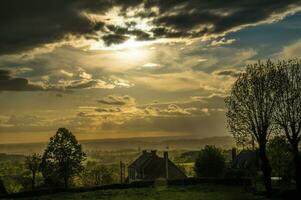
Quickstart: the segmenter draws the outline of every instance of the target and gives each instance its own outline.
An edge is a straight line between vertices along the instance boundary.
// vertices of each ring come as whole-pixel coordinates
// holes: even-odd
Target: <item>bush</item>
[[[198,177],[221,177],[225,168],[225,159],[222,154],[221,150],[215,147],[216,146],[211,146],[207,145],[204,149],[201,150],[195,162],[195,166],[194,169]]]
[[[82,174],[81,177],[82,182],[84,186],[92,186],[105,185],[112,184],[114,181],[114,174],[113,169],[109,167],[92,161],[88,161]]]
[[[250,178],[251,176],[250,172],[246,171],[248,170],[242,169],[230,169],[232,168],[225,170],[224,177],[224,178],[229,179],[235,179],[246,178]]]

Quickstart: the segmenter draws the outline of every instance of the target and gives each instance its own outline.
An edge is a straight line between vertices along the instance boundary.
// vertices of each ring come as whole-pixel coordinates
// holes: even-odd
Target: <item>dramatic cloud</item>
[[[41,86],[42,85],[30,83],[28,80],[29,79],[21,78],[15,78],[11,76],[10,71],[6,70],[1,70],[0,68],[0,91],[40,91],[45,89]]]
[[[0,120],[1,141],[14,141],[14,138],[30,140],[44,135],[44,140],[48,139],[59,126],[70,128],[80,138],[101,138],[173,135],[193,135],[199,137],[227,134],[224,99],[234,82],[247,65],[258,60],[300,57],[301,48],[300,35],[301,2],[296,0],[240,0],[219,1],[205,0],[46,0],[41,1],[35,0],[20,1],[14,0],[2,0],[0,4]]]
[[[300,1],[296,0],[292,0],[284,1],[280,0],[272,1],[250,0],[236,1],[227,1],[193,0],[187,1],[181,0],[177,1],[155,0],[133,0],[129,1],[115,0],[92,0],[88,1],[76,0],[46,0],[42,2],[34,0],[21,1],[15,0],[3,0],[0,5],[1,18],[0,37],[0,53],[2,54],[18,52],[35,48],[45,44],[55,43],[64,40],[76,40],[84,38],[88,40],[103,40],[105,44],[109,45],[125,42],[128,38],[133,37],[137,40],[147,40],[159,38],[208,37],[219,35],[223,35],[227,32],[239,29],[246,26],[266,22],[270,22],[281,19],[285,16],[294,12],[300,9]],[[222,43],[231,43],[231,40],[225,41],[214,42],[213,45],[218,45]],[[147,25],[141,27],[142,22]]]
[[[87,80],[83,79],[85,80],[78,80],[72,81],[68,83],[66,83],[67,85],[63,88],[68,89],[89,89],[94,88],[111,89],[115,87],[116,86],[107,83],[101,80]]]
[[[300,1],[283,1],[279,0],[275,1],[266,1],[262,2],[261,0],[249,1],[209,1],[211,0],[171,1],[158,0],[156,1],[147,1],[146,6],[149,7],[154,7],[158,8],[158,12],[155,16],[154,23],[156,26],[155,30],[156,36],[174,37],[187,36],[198,37],[201,35],[223,34],[229,31],[241,28],[241,27],[254,24],[265,21],[272,21],[280,19],[290,11],[300,10]]]
[[[107,46],[109,46],[113,44],[117,44],[122,43],[129,39],[129,37],[123,35],[113,34],[108,34],[110,35],[106,35],[102,37],[102,38]]]
[[[131,87],[131,84],[127,81],[113,76],[104,80],[97,78],[93,78],[93,76],[81,68],[77,68],[74,72],[69,72],[65,70],[48,70],[48,75],[42,76],[38,76],[38,78],[35,82],[31,82],[26,78],[21,78],[12,76],[12,74],[27,74],[31,75],[35,73],[35,71],[29,70],[25,71],[21,69],[21,70],[0,70],[0,91],[8,90],[15,91],[54,91],[69,92],[74,90],[99,88],[100,89],[112,89],[116,87]]]
[[[0,53],[8,53],[26,50],[45,44],[59,41],[71,34],[78,36],[85,34],[92,34],[103,27],[103,23],[100,21],[98,22],[92,21],[83,14],[83,11],[98,13],[102,13],[111,7],[109,1],[100,1],[92,0],[94,1],[68,0],[47,0],[43,1],[30,0],[26,1],[10,0],[3,0],[0,7],[1,16],[0,20],[1,24],[0,33]]]

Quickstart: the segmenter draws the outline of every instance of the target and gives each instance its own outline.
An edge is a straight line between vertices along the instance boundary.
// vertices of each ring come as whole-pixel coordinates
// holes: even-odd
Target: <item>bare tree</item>
[[[38,154],[35,153],[30,156],[26,157],[25,164],[27,168],[31,171],[32,177],[32,188],[33,190],[35,186],[35,182],[36,174],[38,171],[40,166],[41,160],[41,156]]]
[[[280,75],[281,80],[281,84],[279,87],[280,92],[278,97],[277,104],[275,112],[275,120],[278,125],[282,128],[291,147],[295,168],[295,172],[297,191],[301,191],[301,164],[300,153],[298,147],[300,141],[301,135],[301,72],[301,60],[295,59],[294,60],[284,61],[278,63],[278,71]]]
[[[266,154],[266,145],[270,134],[273,128],[272,124],[273,122],[273,114],[277,93],[277,75],[275,66],[271,61],[263,62],[259,62],[252,65],[248,65],[245,72],[240,75],[233,86],[229,96],[225,99],[226,106],[228,110],[226,114],[229,128],[235,138],[247,138],[251,141],[253,136],[259,147],[259,155],[261,162],[261,167],[264,177],[264,182],[267,193],[271,193],[271,168],[270,163]]]

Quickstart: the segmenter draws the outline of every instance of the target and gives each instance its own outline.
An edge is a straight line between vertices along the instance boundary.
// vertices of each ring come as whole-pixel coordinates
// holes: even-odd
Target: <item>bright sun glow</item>
[[[142,60],[146,57],[146,53],[148,53],[144,50],[139,48],[130,48],[128,49],[123,50],[119,51],[118,51],[116,55],[121,59],[131,61],[138,61]]]
[[[112,45],[108,47],[105,46],[100,42],[91,43],[90,50],[100,50],[115,51],[116,53],[117,58],[120,59],[127,61],[141,61],[146,58],[149,52],[146,47],[145,49],[144,47],[150,45],[146,42],[141,41],[137,41],[133,39],[130,39],[125,42],[121,44]]]
[[[143,59],[147,56],[147,51],[143,48],[144,44],[141,43],[134,40],[129,40],[119,45],[119,49],[120,49],[117,53],[117,55],[120,59],[132,61],[139,61]]]

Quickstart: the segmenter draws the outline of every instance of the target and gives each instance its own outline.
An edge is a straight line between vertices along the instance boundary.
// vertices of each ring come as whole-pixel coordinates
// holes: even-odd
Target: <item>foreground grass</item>
[[[101,190],[92,192],[76,193],[63,193],[45,196],[26,198],[33,200],[62,200],[60,199],[69,200],[82,200],[86,199],[93,200],[155,200],[245,200],[264,199],[263,197],[255,196],[245,191],[239,187],[228,186],[212,185],[195,185],[193,186],[159,186],[147,188],[141,188],[118,190]]]

